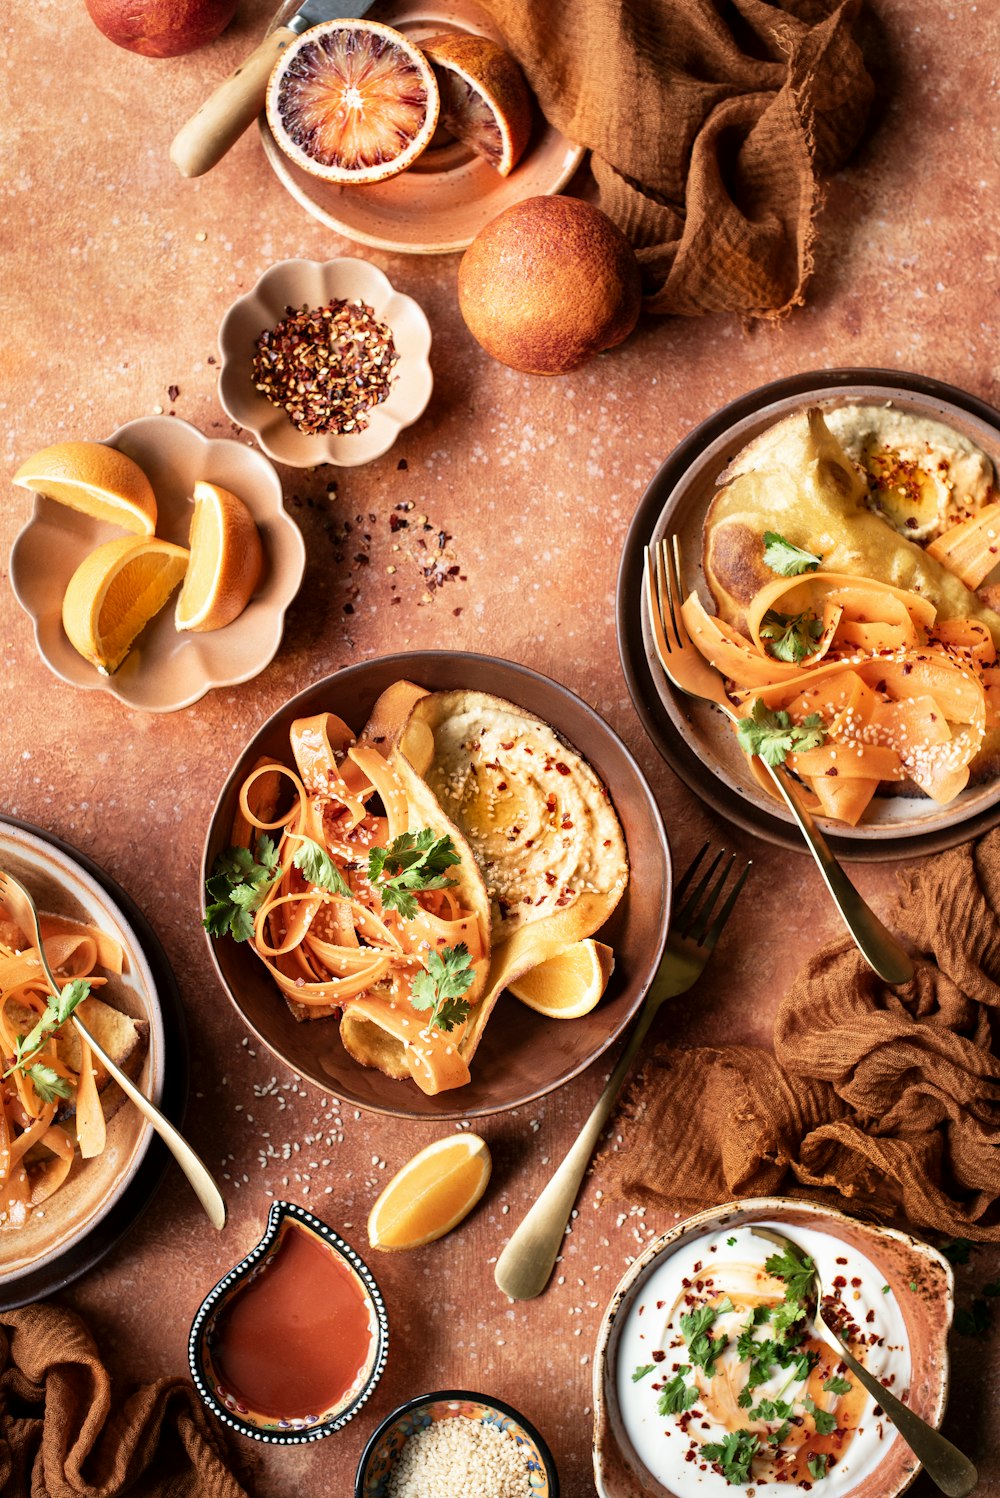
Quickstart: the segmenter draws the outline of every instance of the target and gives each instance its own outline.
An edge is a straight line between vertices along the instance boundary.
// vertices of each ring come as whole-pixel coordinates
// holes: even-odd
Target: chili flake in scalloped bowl
[[[219,384],[219,401],[232,420],[254,434],[262,449],[274,460],[302,469],[324,463],[348,467],[370,462],[390,449],[400,431],[420,418],[430,399],[433,382],[429,361],[431,329],[419,304],[396,290],[382,272],[362,259],[342,258],[326,262],[295,260],[279,262],[264,273],[252,290],[234,303],[223,320],[218,337],[222,360]]]

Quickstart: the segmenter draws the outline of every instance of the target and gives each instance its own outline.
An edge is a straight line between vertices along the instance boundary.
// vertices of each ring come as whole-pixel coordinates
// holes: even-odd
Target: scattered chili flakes
[[[264,329],[257,339],[253,368],[254,386],[274,405],[285,411],[297,429],[309,435],[328,432],[346,434],[365,430],[369,423],[365,413],[388,397],[394,379],[393,370],[399,358],[390,328],[376,319],[372,308],[363,302],[336,299],[322,308],[286,308],[286,316],[272,329]]]

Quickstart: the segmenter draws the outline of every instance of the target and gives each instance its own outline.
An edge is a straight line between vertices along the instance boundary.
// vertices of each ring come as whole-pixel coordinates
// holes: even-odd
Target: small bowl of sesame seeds
[[[291,260],[276,263],[228,310],[220,328],[219,401],[232,420],[253,434],[270,458],[300,469],[324,463],[347,467],[370,462],[390,449],[401,430],[421,417],[434,386],[429,360],[431,336],[428,320],[417,302],[397,291],[382,272],[362,259],[345,257],[326,262]]]
[[[398,1407],[373,1433],[360,1459],[355,1484],[355,1498],[427,1498],[428,1494],[455,1495],[476,1494],[476,1498],[559,1498],[559,1482],[554,1460],[543,1438],[519,1412],[503,1402],[471,1391],[451,1390],[419,1396]]]

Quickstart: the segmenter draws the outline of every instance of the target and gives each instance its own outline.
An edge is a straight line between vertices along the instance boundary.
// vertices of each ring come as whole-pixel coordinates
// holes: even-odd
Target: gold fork
[[[663,671],[674,686],[686,694],[716,704],[732,722],[738,718],[728,698],[722,676],[700,653],[690,639],[680,610],[684,597],[679,541],[674,534],[668,547],[666,540],[645,548],[644,591],[656,652]],[[798,792],[796,781],[784,765],[777,767],[760,761],[795,820],[850,935],[867,962],[884,981],[895,986],[912,980],[914,969],[909,956],[867,904],[843,870]]]
[[[627,1045],[592,1112],[566,1156],[505,1247],[495,1268],[495,1282],[504,1293],[515,1299],[529,1299],[541,1294],[550,1278],[579,1189],[594,1150],[631,1066],[663,1001],[690,990],[706,964],[733,909],[752,865],[748,863],[731,886],[716,915],[715,908],[736,865],[736,855],[724,862],[725,854],[719,851],[671,923],[663,959],[649,989]],[[674,890],[674,905],[684,898],[710,845],[705,843]]]
[[[175,1127],[139,1089],[98,1043],[77,1014],[73,1013],[68,1018],[108,1073],[148,1121],[173,1155],[214,1227],[220,1231],[226,1224],[226,1209],[224,1200],[211,1174],[200,1158]],[[48,962],[41,936],[36,905],[28,890],[12,875],[0,870],[0,904],[6,908],[14,922],[36,948],[46,980],[53,995],[59,997],[61,990]]]

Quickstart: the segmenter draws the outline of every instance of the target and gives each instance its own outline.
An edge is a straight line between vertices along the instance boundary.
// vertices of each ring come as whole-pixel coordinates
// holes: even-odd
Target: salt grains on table
[[[476,1498],[529,1498],[530,1492],[525,1456],[511,1435],[494,1426],[460,1415],[436,1422],[408,1438],[393,1466],[387,1488],[387,1498],[426,1498],[433,1493],[474,1493]]]

